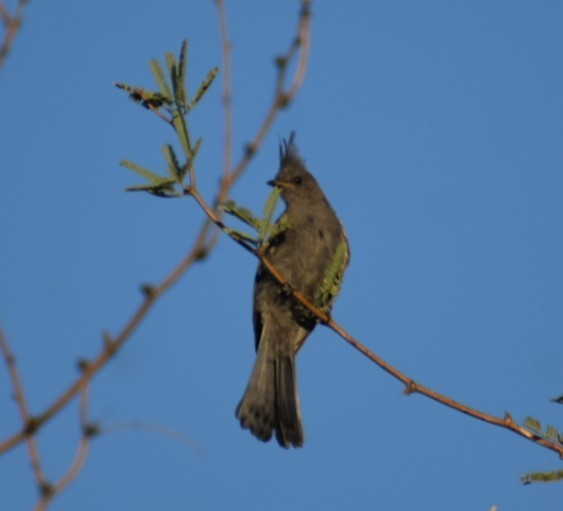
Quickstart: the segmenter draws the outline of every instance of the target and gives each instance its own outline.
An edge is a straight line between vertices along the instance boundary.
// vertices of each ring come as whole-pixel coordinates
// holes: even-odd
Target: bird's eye
[[[294,178],[294,183],[297,185],[301,185],[302,183],[302,178],[299,176],[298,176]]]

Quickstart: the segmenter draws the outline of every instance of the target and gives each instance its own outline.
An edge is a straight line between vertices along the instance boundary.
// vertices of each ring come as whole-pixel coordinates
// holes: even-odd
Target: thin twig
[[[29,418],[27,426],[0,443],[0,454],[7,452],[25,440],[28,435],[33,434],[60,412],[67,404],[91,382],[93,378],[124,345],[162,295],[166,293],[186,272],[194,263],[206,257],[217,244],[219,232],[215,223],[210,218],[206,218],[203,223],[191,249],[182,261],[170,273],[161,283],[152,287],[145,287],[143,301],[115,338],[105,339],[104,347],[96,357],[88,363],[80,376],[40,414]],[[246,169],[252,157],[259,148],[272,123],[283,107],[277,94],[276,94],[265,118],[251,144],[252,154],[248,151],[230,174],[228,179],[223,179],[213,202],[215,210],[225,201],[233,185]],[[298,23],[297,33],[301,34],[305,29],[310,30],[309,15],[305,15],[303,8]],[[302,0],[302,5],[309,4],[309,0]],[[291,91],[291,100],[297,91]],[[293,56],[296,52],[292,51],[290,55]]]
[[[123,423],[108,425],[110,426],[105,425],[101,432],[104,434],[113,433],[122,430],[126,431],[139,430],[155,433],[161,435],[179,443],[186,447],[190,448],[196,455],[201,456],[205,455],[204,451],[198,443],[183,432],[158,424],[154,424],[143,422],[132,421],[132,422]]]
[[[10,22],[11,18],[10,14],[3,2],[0,2],[0,18],[5,26],[8,26]]]
[[[89,387],[87,387],[80,393],[80,402],[79,406],[80,410],[80,425],[82,433],[78,448],[74,459],[69,469],[54,486],[57,494],[63,491],[76,477],[81,471],[87,456],[92,435],[89,430],[90,428],[88,416],[89,398]]]
[[[64,491],[76,478],[82,470],[88,454],[92,435],[91,428],[88,421],[89,391],[88,385],[80,394],[79,407],[79,417],[82,433],[75,456],[68,470],[55,484],[42,494],[41,498],[35,507],[33,511],[44,511],[55,497]]]
[[[232,56],[232,45],[229,37],[227,21],[224,2],[223,0],[216,0],[216,4],[219,21],[219,28],[221,43],[222,77],[222,95],[224,123],[224,156],[223,175],[227,176],[231,169],[232,159],[232,136],[233,124],[232,101],[232,75],[231,70]]]
[[[301,87],[305,77],[308,65],[311,40],[311,32],[309,27],[311,15],[311,2],[307,0],[302,1],[302,11],[301,15],[302,23],[300,24],[298,38],[295,44],[298,48],[301,48],[300,56],[297,64],[297,68],[287,95],[292,98]]]
[[[263,142],[280,110],[288,106],[302,85],[308,67],[311,32],[311,0],[302,0],[297,33],[293,40],[287,53],[277,58],[277,76],[273,100],[270,108],[267,112],[255,136],[247,146],[245,153],[243,157],[224,180],[227,185],[237,180],[244,171],[253,157],[260,148]],[[285,77],[289,64],[293,59],[298,51],[298,63],[289,87],[285,87]],[[219,197],[219,204],[224,202],[224,197]]]
[[[6,364],[8,371],[14,394],[14,398],[18,407],[21,420],[23,426],[24,436],[27,446],[30,462],[34,475],[37,486],[41,489],[48,487],[48,482],[42,467],[39,451],[33,432],[31,416],[28,409],[27,402],[19,373],[16,366],[15,358],[10,349],[9,344],[0,325],[0,350]]]

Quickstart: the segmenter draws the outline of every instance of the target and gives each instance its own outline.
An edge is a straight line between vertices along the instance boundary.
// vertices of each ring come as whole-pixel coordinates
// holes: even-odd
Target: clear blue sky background
[[[291,108],[282,114],[257,158],[233,191],[234,199],[258,211],[270,190],[264,184],[277,170],[278,139],[296,128],[300,149],[347,228],[353,257],[333,316],[371,349],[420,382],[465,403],[500,416],[507,410],[520,422],[528,415],[563,428],[563,408],[548,401],[563,392],[563,2],[554,1],[366,1],[314,3],[312,58],[304,87]],[[518,476],[529,471],[563,468],[556,456],[508,432],[474,420],[417,395],[404,397],[401,386],[328,330],[319,327],[298,357],[299,382],[306,435],[305,448],[287,452],[273,443],[263,445],[241,429],[233,416],[254,360],[250,302],[256,261],[225,237],[211,257],[188,274],[157,306],[116,359],[95,379],[91,394],[91,416],[105,428],[141,422],[181,431],[197,449],[162,435],[140,430],[117,430],[96,438],[81,476],[50,508],[57,511],[120,509],[180,511],[189,509],[308,510],[489,510],[561,510],[562,485],[522,486]],[[221,64],[216,13],[212,2],[32,2],[0,80],[2,99],[0,123],[0,320],[15,353],[33,412],[40,412],[76,377],[75,360],[99,353],[102,330],[118,331],[140,303],[139,284],[161,280],[189,249],[203,215],[190,200],[169,201],[122,191],[139,179],[117,165],[125,157],[158,171],[162,169],[161,144],[175,140],[170,129],[111,85],[115,80],[152,87],[148,60],[179,49],[183,37],[190,40],[188,83],[193,90],[211,67]],[[285,50],[294,32],[299,2],[253,2],[227,2],[234,57],[235,158],[258,127],[272,94],[274,56]],[[222,165],[222,124],[219,80],[190,120],[194,132],[205,139],[197,166],[202,192],[211,199]],[[79,436],[75,403],[38,435],[45,469],[54,481],[67,470]],[[37,497],[25,448],[21,446],[0,459],[0,509],[30,510]],[[5,369],[0,370],[0,434],[3,439],[20,427]]]

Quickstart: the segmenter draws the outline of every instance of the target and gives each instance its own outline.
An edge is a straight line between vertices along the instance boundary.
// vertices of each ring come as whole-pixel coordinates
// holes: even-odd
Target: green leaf
[[[169,73],[172,85],[174,97],[174,101],[179,111],[183,110],[185,100],[181,98],[185,98],[185,95],[183,91],[183,85],[181,81],[180,75],[180,71],[175,56],[171,53],[166,53],[165,58]]]
[[[193,109],[196,104],[200,101],[203,96],[207,91],[218,73],[219,69],[215,66],[208,74],[202,83],[192,99],[187,106],[188,110]]]
[[[176,71],[177,65],[176,59],[173,53],[169,52],[165,52],[165,60],[168,70],[169,74],[171,74],[173,70]]]
[[[233,238],[250,243],[256,246],[257,242],[256,238],[245,232],[229,228],[226,229],[227,234]]]
[[[192,152],[191,161],[192,163],[195,159],[201,147],[203,140],[202,138],[199,138],[196,142],[194,146],[192,148]]]
[[[224,212],[233,216],[237,218],[242,221],[256,230],[259,230],[260,226],[260,222],[253,214],[248,208],[242,207],[238,207],[233,200],[228,200],[221,206]]]
[[[187,99],[186,79],[187,61],[187,40],[184,39],[181,47],[179,61],[177,76],[177,84],[176,99],[179,104],[184,108],[186,107]]]
[[[160,93],[122,83],[113,83],[116,87],[127,92],[130,99],[135,102],[147,108],[151,107],[158,108],[165,104],[171,104],[171,101]]]
[[[272,223],[272,219],[275,212],[278,201],[281,193],[281,189],[277,187],[274,187],[267,200],[264,206],[263,211],[264,216],[260,223],[260,227],[258,237],[259,241],[267,240],[270,236],[273,227]]]
[[[174,97],[174,101],[178,110],[182,111],[182,105],[178,100],[179,89],[181,88],[181,87],[178,82],[178,74],[177,67],[175,66],[171,68],[170,74],[172,85]]]
[[[193,164],[198,153],[201,147],[203,141],[201,138],[196,141],[195,145],[191,148],[192,150],[192,154],[191,158],[187,159],[183,166],[181,167],[180,172],[180,179],[182,183],[190,168]]]
[[[191,161],[193,155],[193,151],[191,145],[187,128],[185,121],[184,115],[178,111],[174,111],[172,121],[185,156],[186,160]]]
[[[552,442],[563,444],[563,434],[557,428],[548,425],[544,431],[542,431],[542,426],[539,420],[533,418],[528,416],[524,421],[524,425],[538,435]]]
[[[167,83],[166,82],[164,74],[159,62],[155,59],[150,60],[150,68],[160,89],[162,95],[168,99],[171,104],[172,101],[172,95]]]
[[[561,432],[556,428],[552,426],[547,426],[546,429],[545,433],[545,437],[554,442],[556,442],[560,443],[563,438],[563,436]]]
[[[120,162],[121,165],[133,171],[150,182],[148,183],[136,185],[126,188],[126,191],[146,191],[155,195],[166,197],[179,197],[183,194],[175,190],[174,186],[177,182],[177,179],[164,177],[158,175],[141,166],[127,160],[125,160]]]
[[[152,183],[156,183],[162,181],[163,177],[158,175],[147,169],[143,167],[128,160],[121,160],[120,165],[130,170],[131,170]]]
[[[176,180],[172,179],[163,179],[157,183],[136,185],[126,188],[126,191],[144,191],[162,197],[181,197],[182,193],[176,191],[174,187]]]
[[[521,480],[523,484],[530,484],[534,482],[554,482],[563,480],[563,469],[558,471],[544,472],[535,472],[527,474],[521,476]]]
[[[344,271],[348,263],[349,255],[349,250],[347,242],[343,241],[338,247],[334,255],[333,259],[324,279],[319,294],[319,299],[318,303],[321,309],[325,311],[330,310],[333,302],[340,290],[341,282]]]
[[[177,99],[178,85],[177,80],[178,78],[177,65],[175,57],[172,53],[167,52],[165,55],[165,61],[167,65],[169,77],[170,77],[170,81],[172,85],[172,89],[174,101],[177,106],[178,104]]]
[[[202,140],[198,139],[193,146],[186,116],[188,112],[203,96],[210,86],[218,72],[217,67],[211,70],[201,84],[194,97],[188,106],[186,84],[188,43],[183,39],[178,58],[173,53],[167,52],[164,56],[165,68],[156,59],[152,59],[149,65],[160,92],[151,91],[121,83],[114,84],[128,93],[133,100],[148,108],[155,110],[165,105],[167,113],[172,117],[165,116],[160,112],[156,112],[162,119],[172,124],[176,132],[184,158],[178,158],[172,145],[166,144],[162,149],[164,157],[167,163],[166,171],[169,176],[163,177],[141,166],[129,161],[122,161],[121,165],[133,171],[149,182],[127,188],[131,191],[145,191],[156,195],[170,197],[183,196],[182,190],[174,186],[182,184],[186,176],[193,168],[193,163],[202,145]],[[256,229],[256,221],[249,211],[243,209],[237,213],[241,219],[248,222]]]
[[[538,420],[528,416],[524,421],[524,425],[533,431],[541,434],[541,424]]]
[[[168,165],[167,170],[171,177],[175,179],[179,183],[181,183],[183,178],[183,174],[172,146],[168,144],[165,144],[162,149],[164,156],[167,161]]]
[[[283,232],[291,227],[291,222],[287,215],[282,215],[277,223],[275,223],[272,227],[267,240],[268,241],[274,238]]]

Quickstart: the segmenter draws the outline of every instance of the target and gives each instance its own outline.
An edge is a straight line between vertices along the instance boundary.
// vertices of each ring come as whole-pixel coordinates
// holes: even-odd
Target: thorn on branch
[[[111,336],[108,332],[103,332],[102,337],[103,338],[104,352],[107,353],[108,357],[113,357],[113,356],[116,352],[117,351],[119,346],[118,345]]]
[[[155,293],[155,287],[151,284],[143,284],[139,287],[143,295],[148,299],[153,297]]]
[[[280,70],[284,69],[287,65],[288,60],[287,56],[283,55],[282,55],[275,57],[274,62],[279,71]]]
[[[99,435],[101,433],[101,429],[97,423],[88,423],[83,426],[83,433],[86,438],[92,438]]]
[[[89,361],[88,360],[84,358],[81,358],[77,360],[77,367],[80,372],[84,372],[88,369],[89,363]]]
[[[256,148],[254,144],[249,144],[246,144],[244,149],[245,153],[245,158],[251,158],[256,152]]]
[[[209,252],[208,248],[203,247],[199,247],[194,253],[194,261],[195,261],[199,262],[204,260],[208,257],[209,253]]]
[[[27,420],[24,426],[23,432],[24,436],[28,437],[32,437],[36,432],[39,426],[39,421],[35,418],[30,416]]]
[[[417,385],[415,381],[413,380],[409,380],[408,384],[405,387],[404,391],[404,395],[408,396],[412,394],[417,392]]]
[[[105,352],[107,353],[109,358],[111,358],[117,353],[118,349],[118,344],[114,343],[115,342],[111,342],[106,344],[105,348]]]
[[[102,335],[103,343],[105,347],[106,347],[112,344],[113,340],[110,334],[106,331],[104,331]]]
[[[302,7],[300,16],[303,17],[310,16],[311,14],[311,0],[302,0]]]
[[[39,492],[42,499],[49,499],[54,496],[55,492],[55,488],[54,485],[53,485],[48,482],[42,482],[39,486]]]
[[[280,109],[284,109],[287,108],[291,101],[291,98],[289,94],[285,93],[281,93],[278,95],[277,102],[278,104]]]

